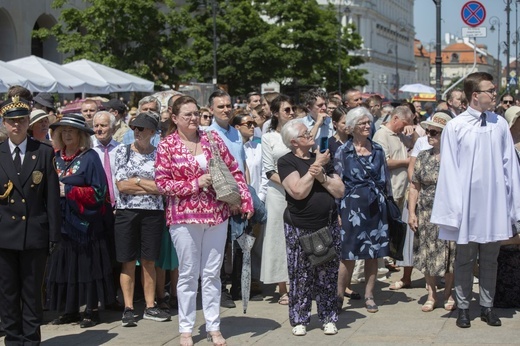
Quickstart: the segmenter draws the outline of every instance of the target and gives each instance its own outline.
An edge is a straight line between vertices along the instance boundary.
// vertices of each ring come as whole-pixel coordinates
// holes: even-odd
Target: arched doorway
[[[0,60],[7,61],[17,58],[16,52],[17,46],[16,31],[12,19],[10,15],[4,8],[0,8]]]
[[[31,37],[31,54],[57,63],[62,63],[62,56],[57,50],[57,42],[54,36],[44,40],[39,39],[41,38]],[[39,16],[34,25],[33,30],[37,30],[41,28],[46,28],[50,29],[57,23],[56,19],[52,16],[48,14],[44,14]]]

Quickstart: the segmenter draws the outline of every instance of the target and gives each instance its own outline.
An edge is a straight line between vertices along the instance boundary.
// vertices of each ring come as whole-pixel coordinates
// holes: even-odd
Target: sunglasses
[[[132,131],[136,131],[134,130],[136,129],[140,132],[144,131],[144,127],[133,126],[131,125],[129,126]]]
[[[213,119],[213,115],[207,115],[205,114],[201,116],[206,120],[211,119]]]
[[[250,122],[246,122],[239,125],[242,126],[247,126],[249,128],[254,128],[256,124],[256,123],[252,121],[248,121]]]
[[[295,112],[295,107],[287,107],[282,110],[286,113],[290,113],[292,109],[293,112]]]
[[[502,103],[507,104],[512,104],[515,102],[512,100],[503,100]]]
[[[431,135],[429,136],[434,137],[441,133],[442,131],[435,130],[431,129],[426,129],[425,131],[427,135]]]

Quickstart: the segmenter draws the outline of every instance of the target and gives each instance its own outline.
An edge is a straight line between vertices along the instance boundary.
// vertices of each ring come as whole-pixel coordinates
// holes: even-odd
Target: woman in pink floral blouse
[[[170,234],[179,258],[179,279],[177,284],[179,307],[179,330],[181,334],[180,345],[193,345],[192,333],[195,320],[198,279],[201,278],[202,301],[208,339],[215,345],[227,345],[220,331],[220,306],[221,290],[220,271],[223,259],[228,220],[231,214],[241,213],[248,218],[252,216],[253,210],[252,200],[243,176],[236,161],[216,132],[212,132],[221,157],[237,181],[242,199],[241,205],[232,206],[217,200],[208,169],[209,160],[213,155],[206,132],[199,130],[199,111],[195,100],[188,96],[182,96],[173,103],[172,110],[172,122],[168,136],[161,141],[157,150],[155,177],[158,190],[167,197],[166,221],[169,227]]]

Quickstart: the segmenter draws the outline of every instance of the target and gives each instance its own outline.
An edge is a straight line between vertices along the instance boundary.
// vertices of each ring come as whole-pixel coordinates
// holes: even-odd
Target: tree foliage
[[[82,59],[87,59],[159,82],[164,83],[178,80],[177,70],[171,66],[182,68],[183,61],[180,47],[184,45],[186,39],[181,28],[186,16],[182,11],[170,11],[168,19],[164,10],[165,3],[149,0],[83,0],[86,4],[85,10],[72,7],[69,0],[55,0],[52,8],[61,9],[59,23],[50,29],[42,28],[35,32],[35,36],[44,39],[52,35],[56,37],[59,51],[66,54],[71,54],[67,61]],[[172,21],[176,21],[176,26],[169,26]],[[174,6],[173,0],[168,4]]]
[[[361,48],[361,39],[351,26],[342,32],[339,40],[337,35],[339,27],[335,10],[331,7],[320,7],[315,0],[188,0],[181,7],[176,0],[83,0],[86,5],[85,10],[73,7],[70,0],[55,0],[52,7],[62,10],[58,24],[50,29],[41,28],[33,34],[43,39],[54,35],[58,42],[58,50],[70,56],[67,60],[89,59],[155,81],[157,85],[165,84],[172,85],[188,81],[211,82],[213,74],[213,1],[216,6],[216,23],[218,83],[227,85],[231,94],[242,94],[259,88],[262,83],[277,81],[283,84],[314,84],[333,90],[337,87],[338,61],[344,71],[363,62],[360,57],[348,53]],[[342,82],[344,86],[366,85],[362,70],[350,69],[350,73],[343,73]]]

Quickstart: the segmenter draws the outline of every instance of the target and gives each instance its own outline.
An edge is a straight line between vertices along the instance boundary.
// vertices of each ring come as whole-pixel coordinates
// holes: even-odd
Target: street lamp
[[[212,5],[213,27],[213,79],[212,81],[215,89],[217,89],[217,42],[216,21],[216,0],[212,0]]]
[[[501,23],[498,17],[494,16],[492,16],[489,21],[491,25],[490,30],[492,33],[496,30],[495,25],[498,29],[497,34],[498,32],[497,43],[497,60],[498,58],[497,65],[497,82],[500,88],[501,84],[500,61],[499,59],[500,53],[500,29]]]
[[[342,14],[344,13],[349,14],[350,12],[350,8],[346,7],[342,11],[342,5],[344,1],[345,0],[338,0],[338,22],[337,45],[337,53],[338,75],[338,91],[341,95],[342,75],[341,52],[342,47],[341,44],[342,26],[343,28],[342,18]]]

